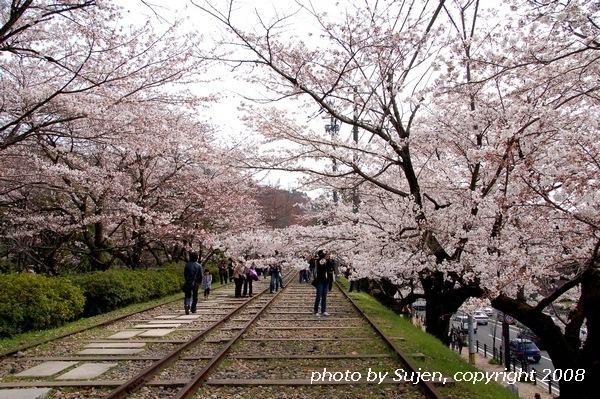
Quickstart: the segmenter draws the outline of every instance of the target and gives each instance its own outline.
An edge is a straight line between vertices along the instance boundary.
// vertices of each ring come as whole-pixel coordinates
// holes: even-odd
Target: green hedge
[[[56,327],[80,317],[83,311],[85,299],[80,289],[72,284],[67,278],[48,278],[44,276],[29,274],[1,274],[0,279],[0,337],[9,337],[22,332]]]
[[[23,332],[53,328],[81,317],[88,317],[108,312],[131,304],[144,302],[179,292],[183,279],[183,269],[181,265],[170,265],[157,270],[143,271],[113,270],[76,275],[66,278],[27,274],[0,274],[0,337],[9,337]]]
[[[95,272],[74,276],[70,278],[76,286],[80,287],[86,299],[84,311],[84,316],[88,317],[108,312],[131,304],[143,302],[178,292],[182,282],[182,266],[169,266],[158,270],[146,271],[114,270]]]

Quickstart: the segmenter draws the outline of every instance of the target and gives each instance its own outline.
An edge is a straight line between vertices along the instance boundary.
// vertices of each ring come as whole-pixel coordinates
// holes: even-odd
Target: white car
[[[492,317],[494,313],[494,309],[491,307],[486,307],[483,309],[483,313],[485,313],[488,317]]]
[[[456,329],[464,333],[467,333],[469,329],[468,316],[466,315],[456,315],[456,314],[452,316],[451,322],[451,326]],[[472,324],[475,335],[477,332],[477,327],[478,327],[477,323],[475,319],[473,319],[473,320]]]
[[[481,311],[475,311],[473,315],[474,320],[476,321],[478,325],[487,325],[489,321],[487,314]]]

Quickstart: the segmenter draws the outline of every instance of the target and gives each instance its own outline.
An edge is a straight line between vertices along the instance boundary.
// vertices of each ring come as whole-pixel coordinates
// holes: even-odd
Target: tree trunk
[[[449,344],[449,338],[448,334],[449,330],[451,316],[455,313],[468,297],[459,289],[451,291],[445,292],[425,291],[426,298],[426,331],[434,336],[446,344]]]
[[[397,287],[393,284],[387,279],[384,278],[378,281],[371,281],[369,292],[369,294],[379,301],[382,304],[393,311],[398,314],[402,312],[402,306],[400,302],[394,297],[397,292]]]
[[[581,302],[585,316],[587,320],[587,338],[580,354],[580,363],[582,368],[586,370],[585,378],[582,383],[584,391],[587,397],[591,398],[593,393],[597,394],[597,388],[595,384],[600,380],[600,344],[599,340],[600,328],[600,270],[597,268],[590,268],[584,274],[582,279],[581,296]],[[561,398],[562,396],[562,386],[561,384]]]
[[[436,300],[434,295],[430,296],[427,296],[425,316],[426,332],[434,336],[447,345],[449,344],[449,339],[448,334],[451,315],[458,309],[459,305],[454,309],[449,311],[444,306],[443,301]]]
[[[421,276],[421,282],[425,294],[426,302],[426,331],[445,343],[449,343],[448,331],[449,333],[450,318],[469,297],[480,297],[483,291],[478,287],[476,282],[472,285],[458,284],[447,278],[445,274],[441,272],[434,272],[434,273]]]

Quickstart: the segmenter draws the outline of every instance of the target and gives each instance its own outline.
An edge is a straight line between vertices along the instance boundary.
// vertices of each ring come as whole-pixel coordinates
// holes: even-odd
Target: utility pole
[[[503,345],[504,349],[504,362],[506,371],[510,371],[511,358],[510,351],[510,334],[509,323],[512,319],[512,317],[505,314],[503,315],[502,324]]]
[[[337,135],[340,129],[340,125],[338,123],[337,118],[336,120],[332,114],[330,117],[330,124],[325,125],[325,129],[326,133],[331,134],[333,140],[334,136]],[[337,172],[337,164],[335,155],[332,160],[333,164],[332,169],[334,173]],[[338,202],[338,192],[334,188],[333,195],[333,200],[336,205]]]
[[[473,365],[475,364],[475,342],[474,335],[473,316],[470,314],[468,314],[468,329],[469,351],[469,363]]]
[[[354,95],[353,99],[354,103],[354,110],[353,117],[354,121],[353,132],[353,139],[356,146],[358,147],[358,142],[359,138],[358,133],[358,100],[357,87],[354,87]],[[358,184],[355,184],[353,188],[352,194],[353,212],[358,213],[359,200],[358,191]],[[357,165],[358,159],[357,149],[354,152],[353,162]]]

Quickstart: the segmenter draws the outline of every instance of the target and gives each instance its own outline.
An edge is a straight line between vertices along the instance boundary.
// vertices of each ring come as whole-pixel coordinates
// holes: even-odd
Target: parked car
[[[412,306],[414,310],[422,311],[426,309],[426,300],[424,299],[417,299],[413,304]]]
[[[468,316],[466,315],[462,315],[454,314],[451,319],[451,326],[456,329],[457,329],[462,332],[467,333],[469,329]],[[475,319],[474,318],[472,324],[473,326],[473,330],[476,335],[477,332],[477,327],[478,327],[477,323]]]
[[[536,344],[530,340],[526,339],[512,339],[509,343],[511,357],[521,360],[526,360],[534,363],[538,363],[540,361],[541,357],[540,351]]]
[[[483,311],[488,317],[492,317],[494,313],[494,309],[490,307],[485,307],[483,310]]]
[[[545,347],[544,346],[540,338],[532,331],[529,328],[525,327],[517,333],[517,337],[523,339],[529,340],[533,342],[539,349],[543,349]]]
[[[489,320],[488,316],[484,313],[480,311],[475,311],[473,315],[473,317],[476,321],[478,325],[487,325],[489,321]]]

